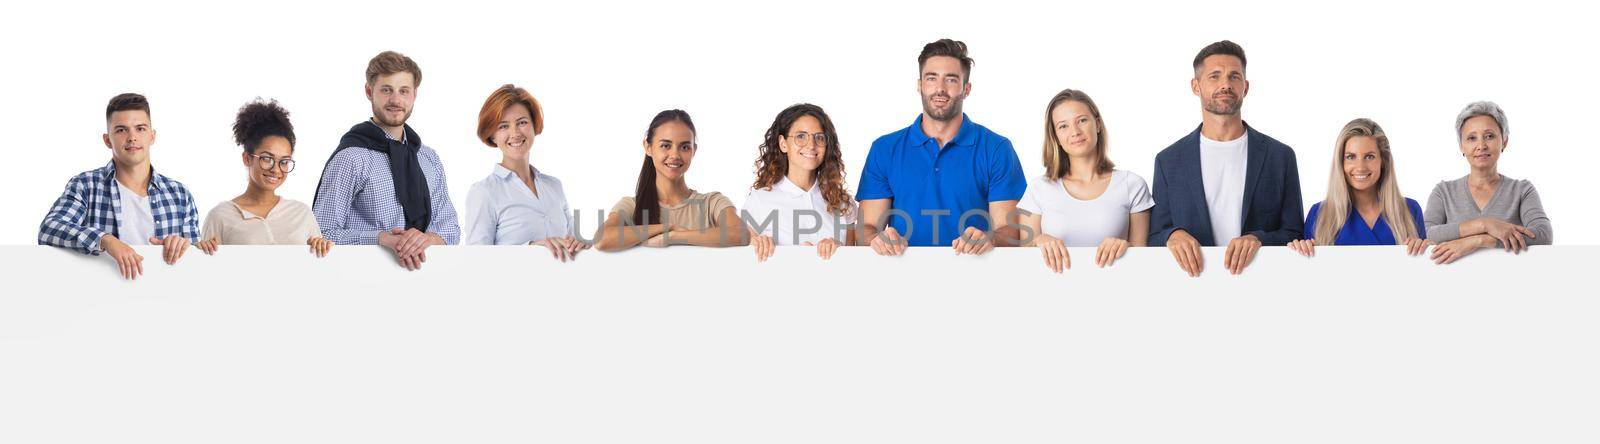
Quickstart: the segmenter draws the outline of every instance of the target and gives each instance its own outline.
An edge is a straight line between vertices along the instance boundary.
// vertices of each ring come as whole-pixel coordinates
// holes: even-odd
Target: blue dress
[[[1351,210],[1347,220],[1335,238],[1334,245],[1397,245],[1398,243],[1385,219],[1380,215],[1372,227],[1368,227],[1358,212]],[[1416,227],[1419,238],[1426,238],[1426,229],[1424,225],[1421,207],[1414,199],[1406,198],[1406,204]],[[1320,208],[1320,202],[1312,206],[1306,218],[1304,231],[1306,239],[1315,239],[1315,228]]]

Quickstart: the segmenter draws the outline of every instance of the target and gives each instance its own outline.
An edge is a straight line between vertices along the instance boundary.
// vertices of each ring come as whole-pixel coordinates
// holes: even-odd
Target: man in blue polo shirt
[[[1011,141],[970,120],[962,111],[962,102],[971,93],[970,72],[973,61],[967,54],[965,43],[944,39],[925,45],[920,55],[918,87],[924,112],[908,127],[883,136],[873,142],[860,182],[857,198],[860,202],[862,236],[878,255],[900,256],[908,246],[950,246],[959,254],[984,254],[997,244],[1016,245],[1015,208],[1027,185]]]

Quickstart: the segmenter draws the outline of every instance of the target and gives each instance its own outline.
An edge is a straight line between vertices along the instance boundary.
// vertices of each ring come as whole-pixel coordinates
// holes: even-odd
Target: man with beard
[[[425,259],[425,249],[431,245],[458,244],[460,231],[455,210],[449,197],[444,170],[436,152],[423,144],[419,135],[405,122],[411,115],[421,75],[420,69],[412,59],[392,51],[386,51],[371,59],[366,70],[365,93],[372,106],[373,117],[352,127],[343,137],[324,169],[313,204],[313,210],[322,233],[337,244],[380,245],[393,249],[400,264],[408,270],[416,270]]]
[[[962,112],[963,101],[971,92],[970,74],[973,60],[968,57],[964,42],[944,39],[925,45],[919,57],[918,87],[924,111],[909,127],[877,138],[872,144],[860,182],[859,193],[861,216],[860,239],[866,239],[878,255],[899,256],[909,246],[950,246],[959,254],[984,254],[997,244],[1016,245],[1015,208],[1027,185],[1011,141],[974,122]]]
[[[1227,245],[1223,264],[1233,275],[1242,272],[1262,245],[1282,246],[1301,238],[1303,228],[1301,196],[1295,155],[1290,147],[1247,126],[1239,114],[1250,87],[1245,74],[1246,60],[1242,47],[1226,39],[1203,48],[1193,61],[1192,92],[1203,101],[1202,126],[1159,153],[1155,163],[1152,192],[1156,203],[1151,215],[1149,246],[1166,245],[1183,270],[1191,276],[1199,276],[1203,265],[1199,246]]]

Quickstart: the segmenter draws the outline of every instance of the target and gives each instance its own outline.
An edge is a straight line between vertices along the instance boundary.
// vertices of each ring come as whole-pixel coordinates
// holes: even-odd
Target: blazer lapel
[[[1245,124],[1248,139],[1247,158],[1247,170],[1241,212],[1241,223],[1245,226],[1249,226],[1248,222],[1252,207],[1252,199],[1263,169],[1266,155],[1265,138]]]
[[[1184,184],[1191,196],[1192,208],[1196,217],[1192,222],[1192,228],[1189,233],[1204,245],[1208,245],[1214,241],[1212,231],[1207,198],[1205,192],[1204,177],[1201,158],[1200,139],[1200,131],[1198,128],[1190,135],[1187,145],[1181,153],[1180,167],[1189,180]]]

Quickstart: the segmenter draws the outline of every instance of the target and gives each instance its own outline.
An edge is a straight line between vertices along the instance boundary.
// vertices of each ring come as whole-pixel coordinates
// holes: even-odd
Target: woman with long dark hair
[[[832,122],[821,107],[810,104],[796,104],[780,112],[766,133],[755,165],[757,178],[744,203],[745,218],[752,223],[751,244],[755,249],[758,259],[763,261],[772,255],[776,245],[814,245],[822,258],[829,259],[840,245],[855,245],[853,226],[857,216],[857,206],[844,185],[845,176],[840,147]]]
[[[743,226],[731,201],[719,192],[701,193],[688,187],[685,178],[698,147],[695,140],[696,133],[691,117],[682,110],[673,109],[659,112],[649,125],[643,145],[645,155],[634,196],[622,198],[613,208],[595,236],[595,248],[602,251],[619,251],[642,245],[654,247],[673,245],[694,245],[712,247],[744,246],[748,244],[748,232]]]

